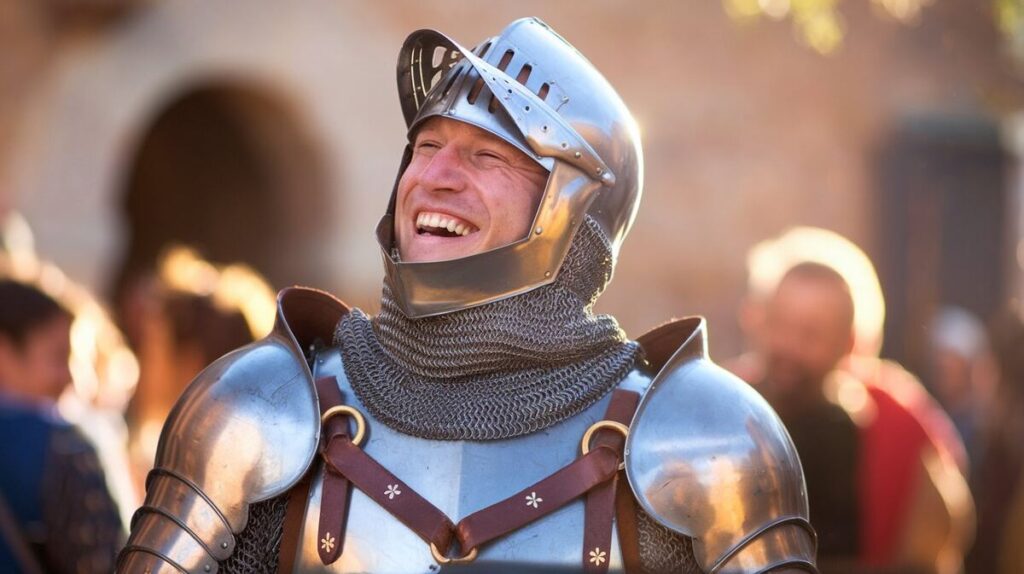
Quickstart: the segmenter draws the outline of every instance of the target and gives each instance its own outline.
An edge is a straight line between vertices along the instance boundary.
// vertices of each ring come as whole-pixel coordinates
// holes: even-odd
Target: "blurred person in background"
[[[760,351],[765,367],[758,381],[751,381],[779,414],[794,441],[804,469],[812,520],[819,535],[818,556],[822,571],[854,563],[859,552],[860,509],[856,476],[859,442],[858,429],[848,413],[828,398],[826,386],[837,365],[851,350],[853,343],[853,303],[848,287],[839,274],[826,266],[814,263],[801,263],[788,270],[765,306],[765,321]]]
[[[825,391],[852,416],[859,429],[859,451],[856,474],[860,522],[857,572],[957,572],[973,536],[973,502],[966,484],[967,458],[963,444],[949,419],[914,376],[894,362],[878,358],[884,319],[884,300],[874,268],[867,256],[853,243],[831,231],[800,226],[755,246],[748,254],[749,292],[740,314],[740,323],[753,349],[725,365],[751,383],[765,378],[768,301],[787,270],[809,261],[834,269],[849,287],[854,304],[854,338],[850,353],[838,362]],[[833,320],[847,311],[838,304],[831,309]]]
[[[214,265],[189,248],[175,245],[161,256],[156,273],[139,275],[127,290],[122,314],[140,363],[140,377],[138,387],[127,412],[130,435],[130,447],[136,478],[140,486],[147,472],[152,468],[159,435],[168,414],[187,384],[205,367],[228,352],[252,342],[269,331],[273,321],[275,305],[273,292],[265,280],[249,268],[240,264]]]
[[[992,400],[986,414],[987,424],[979,425],[979,445],[982,452],[981,462],[973,475],[972,480],[978,508],[978,529],[977,540],[967,560],[967,571],[972,574],[978,573],[1018,574],[1024,567],[1024,473],[1024,369],[1024,317],[1019,304],[1015,303],[996,318],[991,327],[991,346],[997,369],[997,379]]]
[[[95,450],[79,431],[58,414],[56,402],[72,379],[69,368],[71,315],[53,299],[33,286],[10,280],[0,280],[0,457],[4,462],[4,471],[0,475],[0,572],[109,573],[123,540],[122,524],[115,504],[110,494]]]
[[[988,340],[983,323],[971,313],[959,307],[944,307],[936,313],[929,330],[930,338],[930,363],[927,381],[928,387],[951,418],[966,447],[972,468],[979,466],[982,453],[979,442],[980,426],[985,413],[989,410],[993,380]]]

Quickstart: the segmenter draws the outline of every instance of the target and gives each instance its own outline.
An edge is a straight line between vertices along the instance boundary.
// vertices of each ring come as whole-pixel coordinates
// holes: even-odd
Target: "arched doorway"
[[[259,86],[227,83],[193,87],[168,100],[144,132],[126,171],[119,206],[125,222],[125,243],[114,289],[118,294],[131,278],[149,271],[165,248],[173,243],[191,245],[214,262],[244,262],[260,272],[276,287],[294,283],[318,284],[322,280],[310,254],[324,235],[329,201],[326,170],[314,137],[285,100]]]

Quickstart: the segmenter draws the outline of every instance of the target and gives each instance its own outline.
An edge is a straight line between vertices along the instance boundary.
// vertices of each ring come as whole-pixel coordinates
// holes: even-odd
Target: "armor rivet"
[[[223,549],[227,549],[229,546],[228,542],[222,542],[221,544],[221,548]]]
[[[542,227],[538,227],[535,229],[535,233],[538,235],[539,235],[543,232],[543,228]]]
[[[565,95],[563,95],[561,99],[562,102],[567,102],[569,101],[569,97]]]
[[[603,169],[601,168],[597,168],[596,171],[597,174],[599,175],[603,174]]]
[[[550,271],[546,271],[545,273],[545,277],[549,277],[551,276],[551,272]]]
[[[208,564],[204,566],[204,571],[209,572],[211,571],[211,566]]]
[[[549,126],[545,125],[541,127],[543,132],[547,132],[549,128],[547,127]]]
[[[531,110],[531,106],[528,105],[524,108],[526,112],[530,112]]]
[[[578,151],[573,155],[577,158],[581,158],[582,155],[581,152]]]

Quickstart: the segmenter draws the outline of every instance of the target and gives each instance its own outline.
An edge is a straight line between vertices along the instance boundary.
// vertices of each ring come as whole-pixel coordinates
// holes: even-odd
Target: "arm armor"
[[[816,539],[808,520],[808,503],[801,465],[790,436],[773,410],[753,388],[713,363],[708,356],[703,318],[692,318],[669,323],[639,338],[650,364],[657,373],[632,422],[626,448],[626,469],[629,482],[641,507],[662,525],[693,540],[694,556],[708,574],[762,572],[789,569],[815,572]]]
[[[348,309],[341,302],[322,292],[292,287],[279,293],[277,316],[272,332],[261,340],[223,356],[200,373],[181,396],[165,422],[156,456],[155,466],[147,478],[145,503],[132,518],[130,539],[118,559],[118,572],[186,572],[190,574],[216,573],[220,562],[235,552],[236,536],[247,524],[249,505],[284,493],[301,479],[313,460],[319,439],[319,407],[312,374],[302,351],[317,339],[330,342],[336,323]]]

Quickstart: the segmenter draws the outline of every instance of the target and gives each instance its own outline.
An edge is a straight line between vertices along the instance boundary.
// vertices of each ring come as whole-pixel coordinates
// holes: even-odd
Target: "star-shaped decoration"
[[[543,498],[539,497],[536,492],[532,492],[525,497],[527,506],[531,506],[535,509],[539,507],[539,503],[543,502]]]
[[[388,496],[389,500],[393,500],[397,496],[401,494],[401,492],[399,489],[399,485],[395,484],[389,484],[384,494]]]
[[[328,531],[324,537],[321,541],[321,548],[330,553],[335,545],[335,539]]]
[[[589,562],[599,566],[600,565],[607,560],[607,554],[598,547],[588,553],[590,557]]]

